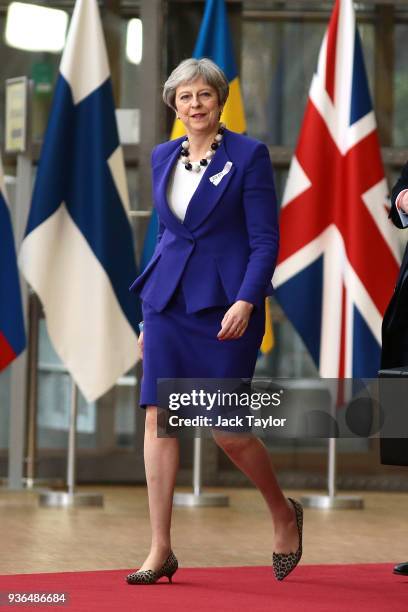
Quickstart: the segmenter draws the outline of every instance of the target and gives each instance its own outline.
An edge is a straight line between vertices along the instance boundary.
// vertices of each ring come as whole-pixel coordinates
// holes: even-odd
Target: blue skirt
[[[253,309],[246,331],[240,338],[229,340],[218,340],[217,335],[221,328],[221,322],[229,306],[215,306],[192,313],[187,313],[181,285],[180,283],[164,311],[156,312],[145,300],[142,305],[144,326],[143,373],[141,384],[140,406],[144,408],[148,405],[156,406],[158,401],[157,380],[161,378],[174,379],[184,378],[221,379],[252,379],[259,350],[265,330],[265,309],[257,307]]]

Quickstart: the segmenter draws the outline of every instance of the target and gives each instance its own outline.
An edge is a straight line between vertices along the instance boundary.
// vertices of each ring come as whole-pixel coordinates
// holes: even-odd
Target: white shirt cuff
[[[401,220],[403,227],[407,227],[408,225],[408,213],[406,213],[399,208],[399,203],[404,195],[404,194],[408,192],[408,189],[406,189],[401,191],[398,195],[396,199],[396,208]]]

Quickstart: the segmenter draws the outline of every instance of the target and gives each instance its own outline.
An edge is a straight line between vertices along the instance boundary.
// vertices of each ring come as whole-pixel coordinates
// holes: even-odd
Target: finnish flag
[[[137,274],[131,228],[128,215],[129,203],[122,149],[119,144],[109,67],[97,0],[77,0],[72,17],[38,169],[26,231],[19,257],[19,263],[23,274],[42,302],[49,336],[58,354],[87,400],[92,402],[112,387],[120,376],[127,372],[140,357],[137,344],[137,323],[141,318],[139,305],[128,291],[128,285]]]

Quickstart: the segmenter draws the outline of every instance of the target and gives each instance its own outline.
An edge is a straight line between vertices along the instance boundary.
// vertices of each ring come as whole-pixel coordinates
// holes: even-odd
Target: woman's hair
[[[201,76],[208,85],[213,87],[217,92],[220,106],[223,107],[228,97],[229,91],[229,83],[223,71],[211,60],[207,58],[198,59],[190,58],[181,62],[172,72],[163,86],[163,99],[166,104],[174,110],[176,110],[175,105],[176,88],[183,83],[190,83]]]

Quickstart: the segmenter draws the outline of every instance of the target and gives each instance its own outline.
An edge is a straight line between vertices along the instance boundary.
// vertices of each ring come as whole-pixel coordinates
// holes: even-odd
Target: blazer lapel
[[[161,162],[153,167],[152,171],[153,177],[153,186],[156,206],[167,226],[177,235],[181,234],[190,239],[192,234],[189,231],[174,214],[168,203],[167,196],[167,190],[171,173],[173,168],[179,157],[181,138],[174,142],[175,146],[170,152],[169,156]]]
[[[183,223],[192,231],[203,222],[216,206],[228,185],[235,171],[235,166],[233,162],[227,174],[224,174],[218,184],[210,181],[210,178],[225,170],[227,162],[232,162],[228,155],[225,146],[226,132],[220,146],[213,157],[189,203]]]
[[[184,236],[191,239],[191,232],[203,222],[216,206],[228,185],[235,171],[235,166],[228,154],[224,143],[228,137],[228,130],[226,130],[220,146],[214,155],[188,205],[183,223],[176,217],[170,208],[167,197],[167,190],[171,173],[178,159],[181,139],[174,141],[174,147],[163,161],[153,167],[153,183],[156,206],[168,226],[172,229],[173,233]],[[225,170],[227,162],[232,163],[228,173],[224,174],[219,182],[211,182],[210,178]]]

